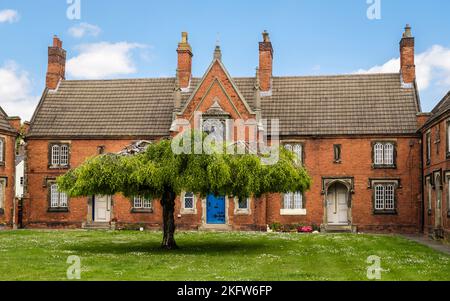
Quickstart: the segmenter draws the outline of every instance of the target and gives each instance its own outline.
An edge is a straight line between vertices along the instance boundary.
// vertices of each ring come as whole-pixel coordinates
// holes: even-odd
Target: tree
[[[235,155],[223,152],[224,148],[218,147],[210,154],[203,153],[199,154],[188,153],[176,154],[172,149],[172,143],[181,143],[173,140],[162,140],[148,146],[144,152],[128,156],[117,154],[106,154],[91,158],[77,168],[71,170],[65,175],[58,178],[58,184],[60,189],[72,197],[77,197],[95,195],[113,195],[120,192],[127,197],[132,197],[138,195],[160,200],[163,211],[163,235],[162,248],[169,250],[177,248],[174,236],[175,232],[174,212],[176,196],[183,191],[193,192],[204,197],[209,194],[235,196],[246,198],[252,196],[258,197],[267,193],[284,193],[294,191],[304,191],[310,188],[311,181],[305,169],[296,163],[295,155],[283,148],[276,149],[279,153],[279,159],[275,164],[269,165],[263,164],[264,155],[249,154]],[[205,141],[205,136],[201,136],[201,142]],[[195,138],[191,142],[194,149]]]

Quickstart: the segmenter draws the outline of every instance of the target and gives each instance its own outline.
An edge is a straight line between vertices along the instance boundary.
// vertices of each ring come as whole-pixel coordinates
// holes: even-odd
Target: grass
[[[33,231],[26,230],[0,232],[0,280],[67,280],[66,271],[69,266],[66,262],[68,256],[77,254],[81,259],[81,280],[261,280],[367,280],[367,258],[372,255],[381,257],[382,280],[450,280],[450,256],[439,252],[397,236],[340,234],[336,235],[314,235],[259,233],[201,233],[195,232],[177,233],[177,242],[182,249],[170,252],[159,250],[161,232],[140,232],[124,231],[118,232],[88,231]]]

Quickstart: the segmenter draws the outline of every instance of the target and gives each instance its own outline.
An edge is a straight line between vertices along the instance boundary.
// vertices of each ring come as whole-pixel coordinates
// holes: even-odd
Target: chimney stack
[[[400,70],[402,77],[403,83],[408,84],[413,84],[416,78],[415,53],[415,40],[412,34],[410,25],[409,24],[405,26],[405,31],[402,38],[400,42],[400,50],[401,70]]]
[[[272,44],[269,37],[269,33],[265,30],[262,35],[263,35],[263,42],[259,42],[259,73],[260,87],[262,92],[267,92],[271,90],[272,86],[272,81],[273,59],[273,49]]]
[[[53,41],[53,46],[48,48],[48,69],[46,77],[46,87],[51,90],[55,90],[57,88],[59,81],[65,79],[66,52],[62,47],[62,41],[56,36],[54,36]]]
[[[190,83],[192,71],[192,59],[193,55],[191,46],[188,42],[188,32],[182,32],[182,39],[178,46],[177,50],[178,56],[177,75],[178,85],[179,83],[179,88],[183,89],[188,88]]]

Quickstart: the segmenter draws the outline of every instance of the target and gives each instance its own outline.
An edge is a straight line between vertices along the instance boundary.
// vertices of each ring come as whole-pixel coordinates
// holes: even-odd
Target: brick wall
[[[0,178],[6,180],[7,185],[5,190],[4,211],[0,216],[0,227],[4,226],[11,227],[13,223],[13,206],[15,194],[14,188],[15,182],[15,136],[11,136],[11,134],[6,134],[0,133],[0,138],[3,138],[5,142],[5,148],[4,146],[5,155],[4,153],[5,160],[4,164],[0,165]]]

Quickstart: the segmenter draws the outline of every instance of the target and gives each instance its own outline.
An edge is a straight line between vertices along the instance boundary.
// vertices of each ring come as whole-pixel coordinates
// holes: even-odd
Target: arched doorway
[[[350,225],[349,216],[349,187],[338,181],[331,184],[327,190],[326,197],[326,221],[328,225]]]

